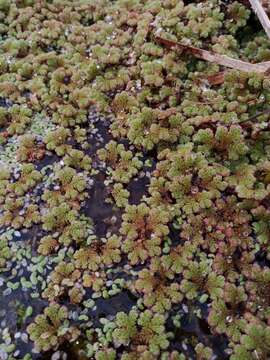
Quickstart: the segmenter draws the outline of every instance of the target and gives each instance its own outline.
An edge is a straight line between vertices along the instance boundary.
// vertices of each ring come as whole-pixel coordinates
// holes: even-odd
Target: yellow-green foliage
[[[198,58],[200,50],[186,51],[185,44],[255,64],[270,60],[270,42],[248,2],[229,0],[190,1],[176,0],[96,0],[66,1],[0,0],[0,289],[7,306],[0,314],[0,358],[28,360],[45,356],[103,360],[156,360],[213,359],[252,360],[269,359],[270,277],[269,265],[270,255],[270,168],[269,123],[270,81],[267,73],[247,72],[230,69]],[[166,39],[181,43],[172,47]],[[261,2],[268,13],[269,7],[266,1]],[[36,351],[31,352],[31,340]]]
[[[79,333],[78,329],[74,327],[70,327],[69,322],[67,318],[68,313],[66,307],[57,304],[53,304],[48,307],[46,307],[43,314],[39,315],[35,318],[35,322],[29,325],[27,329],[28,332],[32,341],[34,341],[37,349],[45,351],[55,348],[64,340],[73,341],[78,337]]]

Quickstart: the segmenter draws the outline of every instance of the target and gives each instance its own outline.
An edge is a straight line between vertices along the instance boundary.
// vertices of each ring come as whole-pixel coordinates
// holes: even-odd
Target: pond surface
[[[269,115],[270,83],[268,74],[247,73],[228,69],[215,63],[208,63],[187,52],[187,44],[202,49],[254,64],[270,60],[270,42],[248,2],[227,0],[191,1],[159,0],[13,1],[1,0],[0,5],[0,360],[70,360],[265,360],[270,358],[270,206],[270,178]],[[184,51],[168,46],[168,40],[180,44]]]

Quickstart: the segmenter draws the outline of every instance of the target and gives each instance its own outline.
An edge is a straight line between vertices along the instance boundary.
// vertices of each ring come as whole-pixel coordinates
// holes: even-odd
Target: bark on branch
[[[240,60],[231,58],[225,55],[221,55],[207,50],[200,49],[196,47],[184,44],[163,38],[159,36],[155,36],[155,40],[160,44],[165,46],[168,48],[176,48],[180,49],[184,52],[191,54],[197,58],[204,60],[224,66],[230,68],[235,69],[246,72],[252,72],[268,74],[270,69],[270,61],[254,64]]]
[[[270,12],[270,7],[269,0],[261,0],[260,2],[265,11],[265,12],[269,14]],[[248,8],[251,8],[251,5],[250,0],[238,0],[238,2],[239,2]]]
[[[258,0],[249,0],[252,8],[255,13],[258,17],[260,21],[260,22],[264,29],[269,39],[270,39],[270,21],[260,1]]]

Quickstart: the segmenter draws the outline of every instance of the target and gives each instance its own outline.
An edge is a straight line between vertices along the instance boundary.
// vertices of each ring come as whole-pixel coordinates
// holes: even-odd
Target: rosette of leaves
[[[70,99],[75,102],[79,109],[86,109],[90,106],[91,102],[91,98],[89,98],[89,94],[91,90],[92,89],[88,87],[84,87],[79,89],[78,88],[74,89],[71,95],[70,94]],[[88,73],[90,76],[89,72]],[[90,68],[89,69],[90,71]]]
[[[245,26],[250,16],[251,12],[245,5],[237,1],[235,1],[228,5],[228,7],[226,13],[225,27],[228,29],[231,34],[235,34],[237,30]]]
[[[257,100],[260,95],[262,90],[265,96],[267,96],[268,91],[264,91],[264,87],[268,88],[268,82],[265,82],[265,77],[261,74],[257,73],[253,73],[241,72],[237,70],[232,70],[226,74],[225,79],[223,86],[223,90],[225,91],[225,95],[232,101],[237,101],[238,104],[247,104],[247,102],[254,102],[254,100],[257,105]]]
[[[221,297],[223,292],[223,287],[225,282],[224,277],[215,273],[208,262],[204,260],[200,261],[202,262],[192,261],[188,262],[187,267],[183,272],[183,279],[181,282],[180,289],[185,295],[188,300],[191,300],[195,298],[199,295],[203,294],[202,296],[207,299],[208,295],[212,300],[217,299]]]
[[[133,155],[132,151],[126,150],[123,144],[119,144],[112,140],[107,144],[105,148],[98,150],[98,155],[101,160],[106,162],[110,166],[112,170],[111,174],[113,179],[118,182],[127,183],[129,182],[131,178],[137,174],[139,169],[142,167],[142,163],[137,156]]]
[[[198,175],[200,179],[200,186],[210,193],[211,197],[215,198],[219,198],[221,195],[221,193],[225,191],[228,185],[227,181],[227,177],[228,177],[230,172],[229,171],[226,167],[218,163],[213,163],[203,168],[198,171]]]
[[[3,205],[3,213],[0,217],[0,225],[11,226],[16,229],[18,229],[24,226],[25,227],[30,228],[33,224],[37,224],[40,220],[40,216],[39,209],[37,205],[32,203],[25,205],[25,201],[22,197],[18,198],[10,197],[12,196],[7,196]]]
[[[14,193],[19,196],[25,195],[24,194],[35,186],[36,186],[38,182],[42,180],[42,174],[37,170],[35,170],[35,166],[32,164],[23,164],[21,168],[20,175],[18,179],[18,180],[8,184],[8,191]]]
[[[4,233],[5,234],[1,234],[0,239],[0,269],[4,268],[6,264],[6,263],[12,256],[11,248],[10,248],[8,240],[8,235]]]
[[[216,157],[219,154],[222,159],[237,160],[248,152],[248,147],[245,141],[243,131],[241,127],[237,125],[232,125],[228,128],[224,126],[217,126],[215,133],[210,129],[201,129],[195,134],[193,138],[194,142],[199,144],[198,146],[198,150],[204,152],[208,156],[215,154]]]
[[[234,353],[231,357],[232,360],[253,360],[255,357],[261,359],[268,359],[270,355],[270,327],[263,324],[254,324],[250,323],[246,328],[245,335],[242,335],[240,342],[241,344],[236,346],[234,349]]]
[[[217,241],[220,237],[220,234],[216,234],[211,228],[211,224],[208,228],[207,223],[208,218],[210,218],[212,214],[211,210],[212,208],[204,210],[198,214],[190,214],[183,222],[181,228],[180,236],[184,239],[190,243],[192,238],[192,244],[196,244],[200,245],[204,248],[210,247],[212,251],[212,241],[215,247],[217,246]],[[207,220],[204,222],[205,217]],[[215,216],[215,212],[214,214],[213,218]]]
[[[26,56],[28,52],[29,48],[28,42],[22,39],[11,38],[7,38],[3,45],[4,48],[6,52],[7,52],[11,55],[18,58],[22,58]]]
[[[22,197],[15,199],[12,197],[7,196],[2,207],[3,208],[3,212],[1,215],[0,219],[0,223],[1,225],[10,226],[10,224],[13,228],[17,229],[21,227],[23,223],[24,219],[22,215],[20,215],[20,211],[21,211],[24,205],[24,202]]]
[[[42,226],[44,230],[57,232],[60,234],[57,242],[67,245],[71,244],[73,241],[79,243],[86,239],[87,235],[87,223],[79,218],[78,212],[75,210],[70,208],[69,204],[63,203],[61,205],[47,209],[46,213],[42,217]]]
[[[253,249],[254,245],[252,237],[250,235],[252,231],[250,224],[251,216],[242,203],[234,196],[228,196],[226,197],[220,198],[213,202],[211,208],[202,210],[199,214],[193,215],[189,215],[184,221],[181,228],[181,237],[187,240],[197,243],[204,249],[210,249],[211,252],[222,251],[228,251],[229,247],[232,254],[236,248],[249,249]]]
[[[159,161],[154,172],[154,177],[163,177],[167,180],[166,185],[173,199],[175,199],[180,208],[187,214],[195,213],[202,209],[211,207],[213,198],[220,197],[221,193],[226,187],[226,183],[223,178],[228,173],[221,167],[208,165],[207,161],[203,155],[192,150],[193,147],[192,142],[184,145],[180,145],[176,151],[171,151],[167,148],[159,154]]]
[[[74,253],[75,264],[77,268],[82,269],[87,269],[92,271],[96,271],[101,264],[111,266],[112,264],[120,262],[121,258],[121,253],[120,248],[121,238],[116,235],[111,235],[106,238],[98,239],[92,241],[89,246],[82,247]]]
[[[10,181],[11,175],[11,171],[7,167],[3,167],[2,165],[0,173],[0,203],[2,204],[5,200],[6,195],[8,191],[7,192],[8,185]]]
[[[138,313],[134,310],[127,314],[123,312],[120,312],[116,315],[115,324],[116,327],[113,333],[113,338],[117,346],[123,345],[127,346],[130,342],[133,337],[136,336],[137,332],[137,325]]]
[[[55,171],[55,181],[59,183],[58,189],[54,190],[45,190],[41,198],[48,203],[51,207],[60,205],[61,203],[66,202],[72,207],[76,209],[80,209],[80,203],[87,195],[85,190],[87,186],[85,174],[81,173],[77,173],[76,170],[68,166],[62,168]]]
[[[263,160],[256,164],[257,166],[256,173],[258,180],[263,182],[266,186],[270,183],[270,161],[268,160]]]
[[[87,155],[84,154],[84,152],[76,149],[72,149],[67,153],[63,159],[64,162],[66,166],[71,167],[77,170],[84,170],[89,171],[91,168],[92,159]]]
[[[215,299],[212,303],[210,312],[208,318],[208,322],[210,326],[214,328],[217,333],[221,334],[225,334],[231,339],[235,342],[239,341],[246,328],[247,323],[243,316],[245,305],[247,298],[243,287],[232,285],[234,284],[227,283],[225,287],[222,300],[221,298]]]
[[[66,127],[74,127],[77,125],[85,123],[87,120],[87,111],[83,109],[79,109],[72,105],[72,104],[68,103],[68,104],[59,105],[56,112],[53,113],[53,121],[61,126]]]
[[[137,107],[138,106],[138,102],[136,98],[132,95],[125,91],[122,91],[114,97],[113,102],[112,100],[111,106],[116,118],[114,122],[111,125],[111,130],[114,137],[116,137],[119,135],[125,136],[127,132],[127,121],[129,114],[132,110],[132,109]]]
[[[250,265],[254,262],[255,256],[255,250],[251,251],[251,250],[244,251],[243,249],[239,255],[239,249],[234,247],[228,246],[223,243],[221,250],[217,252],[213,260],[213,268],[216,273],[224,276],[227,281],[233,282],[238,281],[242,281],[242,276],[246,274],[250,271]]]
[[[74,257],[75,265],[77,269],[82,269],[82,270],[86,269],[94,271],[97,271],[99,267],[102,260],[101,261],[100,251],[101,253],[102,244],[98,243],[93,243],[89,246],[86,246],[78,250],[74,253]]]
[[[55,130],[49,131],[44,138],[44,141],[48,150],[50,150],[55,151],[58,156],[62,156],[66,154],[69,149],[71,149],[71,146],[67,144],[69,138],[71,134],[69,129],[62,127],[60,127]]]
[[[69,324],[68,317],[68,311],[66,307],[56,304],[52,304],[45,308],[43,314],[38,315],[33,322],[27,327],[27,331],[29,334],[31,340],[34,341],[35,348],[42,351],[46,351],[50,349],[56,349],[62,342],[66,340],[71,342],[76,340],[79,335],[79,330]]]
[[[213,354],[213,352],[211,348],[203,345],[204,344],[200,343],[196,345],[195,350],[197,358],[197,360],[210,360],[212,358]]]
[[[96,59],[98,63],[106,65],[113,65],[118,64],[121,59],[121,55],[122,53],[120,49],[116,47],[104,46],[98,45],[94,45],[96,46],[93,46],[91,50],[92,50],[93,59]]]
[[[10,109],[9,111],[10,123],[7,129],[8,133],[11,135],[18,134],[16,135],[23,134],[27,126],[31,123],[32,111],[32,110],[25,106],[13,105]]]
[[[47,287],[43,293],[42,296],[49,299],[49,301],[55,301],[68,292],[71,291],[78,282],[81,276],[80,270],[74,268],[76,267],[73,264],[62,261],[57,265],[51,273],[49,283]]]
[[[17,152],[17,156],[20,161],[32,162],[37,160],[41,160],[44,157],[45,153],[44,145],[42,144],[38,144],[35,135],[29,134],[25,134],[20,138],[20,142],[19,147]]]
[[[9,9],[10,7],[10,1],[8,0],[2,0],[0,4],[0,10],[6,13]]]
[[[59,244],[56,238],[55,238],[50,235],[48,235],[41,238],[39,243],[38,250],[39,253],[44,256],[48,255],[52,253],[59,248]]]
[[[217,110],[220,110],[224,108],[224,104],[222,101],[223,99],[219,97],[213,96],[215,93],[208,91],[202,91],[202,88],[195,85],[192,85],[191,91],[187,91],[184,99],[181,105],[183,114],[190,118],[185,122],[194,128],[192,132],[191,130],[190,136],[194,133],[195,128],[206,127],[210,123],[214,123],[217,121],[216,117],[213,112],[217,106],[216,102],[220,100],[219,106]],[[208,69],[203,68],[199,67],[198,70],[203,70],[201,76],[205,76],[205,72],[208,72]]]
[[[149,309],[139,314],[136,310],[132,310],[127,314],[121,311],[116,315],[115,324],[115,328],[112,333],[113,341],[117,347],[121,345],[126,347],[130,347],[132,351],[139,352],[149,351],[153,355],[159,355],[160,351],[165,349],[169,346],[168,335],[165,329],[165,316],[158,314],[154,314]]]
[[[109,235],[105,238],[101,239],[103,243],[101,249],[101,253],[102,263],[108,266],[118,263],[121,261],[121,242],[122,238],[114,234],[114,235],[109,236]]]
[[[103,76],[98,75],[96,79],[96,85],[97,89],[105,93],[111,92],[116,90],[119,89],[123,89],[130,79],[128,70],[123,68],[121,69],[117,71],[106,70]]]
[[[251,267],[249,272],[246,275],[248,279],[245,283],[245,288],[248,295],[247,308],[257,317],[263,320],[269,321],[270,313],[270,270],[266,267],[261,267],[256,264]]]
[[[89,93],[89,95],[88,95],[91,101],[91,105],[94,105],[97,109],[98,111],[103,112],[108,111],[109,109],[109,100],[107,96],[103,93],[97,89],[93,87]]]
[[[226,55],[232,57],[237,57],[238,45],[238,44],[235,38],[231,35],[221,35],[217,37],[216,42],[212,47],[212,50],[217,53]]]
[[[143,302],[145,306],[151,309],[156,312],[163,313],[171,308],[173,304],[180,302],[182,300],[183,296],[180,290],[180,287],[178,283],[173,281],[173,275],[172,271],[164,266],[161,261],[157,259],[153,259],[151,262],[150,269],[145,268],[138,272],[138,278],[133,285],[135,290],[143,295]]]
[[[156,60],[143,62],[141,65],[141,75],[145,83],[145,85],[148,85],[156,87],[160,87],[163,85],[164,81],[162,72],[163,68],[163,63],[157,59],[154,59]],[[145,48],[146,44],[144,44]]]
[[[240,198],[247,199],[263,200],[269,193],[270,189],[268,183],[264,184],[263,181],[260,181],[259,173],[258,169],[255,165],[244,163],[240,163],[233,167],[232,166],[232,171],[231,175],[227,178],[228,184],[233,187],[234,187],[237,194]]]
[[[244,347],[240,345],[236,345],[233,350],[234,350],[232,355],[231,355],[230,359],[235,360],[254,360],[254,358],[253,354],[247,351]]]
[[[80,304],[82,301],[84,297],[85,293],[85,291],[81,284],[78,284],[78,283],[74,285],[68,292],[69,297],[72,304]]]
[[[128,124],[129,128],[127,134],[128,138],[135,146],[149,150],[153,149],[154,146],[160,142],[175,143],[179,137],[182,126],[183,121],[180,115],[176,115],[176,108],[171,108],[164,110],[153,109],[149,107],[143,107],[141,111],[134,112],[128,119]]]
[[[160,46],[154,43],[150,42],[147,42],[142,46],[142,50],[145,55],[157,57],[162,57],[163,53],[163,48]],[[143,67],[143,69],[147,68],[147,67],[144,62]],[[147,72],[149,73],[148,70]]]
[[[185,7],[185,12],[187,19],[187,24],[182,22],[178,23],[177,28],[178,34],[194,40],[203,39],[208,37],[212,35],[216,35],[221,27],[222,27],[224,15],[221,10],[218,6],[210,7],[209,4],[204,3],[199,7],[194,4],[190,4]]]
[[[8,110],[3,108],[0,108],[0,126],[1,128],[5,128],[8,124],[10,120],[9,119]],[[6,138],[8,134],[6,133],[1,133],[1,139],[0,144],[2,145],[7,141]],[[4,135],[6,136],[3,136]]]
[[[137,205],[128,205],[125,212],[122,217],[123,220],[121,225],[120,232],[124,237],[122,249],[127,254],[131,264],[144,263],[149,257],[153,257],[161,254],[161,244],[165,236],[167,236],[169,232],[168,224],[169,220],[168,214],[164,210],[157,208],[150,208],[144,203]]]
[[[96,360],[115,360],[116,358],[116,351],[113,349],[109,348],[107,349],[102,349],[96,352],[95,357]]]
[[[148,350],[144,350],[145,346],[144,345],[141,349],[139,348],[133,351],[131,350],[128,352],[123,353],[121,357],[121,360],[135,360],[139,358],[142,360],[155,360],[156,358],[156,356],[149,351]]]
[[[188,267],[189,262],[192,260],[195,254],[198,249],[196,243],[193,243],[186,241],[183,245],[181,244],[171,247],[169,253],[162,256],[161,260],[164,267],[171,271],[175,274],[181,274],[184,269],[184,268]]]
[[[51,95],[55,97],[59,95],[59,94],[63,95],[72,92],[74,87],[74,84],[72,80],[72,75],[73,75],[71,66],[70,68],[66,67],[67,68],[61,67],[59,67],[52,72],[50,81],[49,86]]]
[[[23,216],[24,219],[23,224],[24,227],[29,228],[34,224],[38,224],[40,222],[40,218],[41,219],[38,205],[31,203],[33,204],[28,204],[28,205],[24,207],[23,212],[24,213]]]
[[[105,271],[89,271],[85,270],[83,274],[82,281],[83,287],[93,289],[93,291],[98,292],[99,292],[103,289],[106,288],[107,275],[106,275]]]
[[[266,251],[267,253],[267,257],[269,257],[268,255],[270,248],[269,249],[270,243],[269,241],[270,237],[270,212],[265,206],[261,205],[260,206],[256,208],[251,210],[255,220],[253,223],[253,226],[255,233],[260,245],[260,251]]]
[[[24,59],[22,60],[16,61],[16,63],[14,67],[14,69],[17,73],[19,76],[20,80],[25,79],[23,80],[30,79],[31,79],[33,74],[34,68],[32,64],[28,63],[26,63]],[[30,55],[28,58],[30,61],[30,58],[34,58]]]
[[[174,210],[177,214],[177,206],[175,206],[175,200],[172,196],[171,192],[170,191],[168,182],[166,178],[161,176],[159,177],[160,176],[156,177],[151,177],[149,186],[148,191],[151,197],[147,198],[147,202],[151,207],[155,207],[157,206],[162,207],[166,210],[172,212],[174,215]]]
[[[194,152],[192,143],[187,144],[179,146],[176,151],[171,151],[167,149],[159,153],[158,158],[160,161],[157,166],[156,172],[154,172],[154,175],[163,176],[167,177],[169,179],[173,179],[174,177],[178,177],[184,174],[189,174],[189,172],[195,171],[203,168],[207,166],[207,162],[205,158],[199,153]]]
[[[244,52],[245,55],[249,60],[252,59],[257,62],[268,61],[270,60],[269,43],[269,39],[265,36],[263,34],[261,35],[256,36],[249,41],[246,45]]]
[[[78,126],[76,126],[73,132],[74,136],[75,139],[77,143],[81,144],[81,145],[83,149],[88,148],[88,144],[86,140],[87,140],[87,130],[85,128]],[[83,162],[85,163],[85,159]],[[71,166],[70,164],[69,166]],[[88,160],[87,161],[88,163]]]
[[[122,183],[116,183],[115,185],[114,183],[112,190],[111,189],[111,194],[117,206],[121,208],[122,206],[123,208],[126,207],[128,205],[129,201],[128,201],[130,193],[129,192],[127,189],[125,189]]]
[[[86,181],[83,174],[81,174],[77,173],[74,169],[68,166],[66,166],[56,172],[56,179],[59,181],[61,190],[63,192],[66,199],[73,199],[71,200],[77,199],[82,200],[84,197],[84,191],[86,188]]]

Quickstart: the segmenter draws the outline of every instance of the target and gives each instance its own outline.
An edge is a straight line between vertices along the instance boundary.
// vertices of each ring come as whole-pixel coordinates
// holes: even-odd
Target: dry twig
[[[254,121],[252,120],[256,119],[261,116],[264,115],[270,114],[270,108],[268,108],[259,112],[254,115],[251,116],[245,120],[241,122],[241,124],[245,122]]]
[[[260,2],[266,13],[270,13],[270,5],[269,0],[261,0]],[[238,2],[239,2],[248,8],[251,8],[250,0],[238,0]]]
[[[255,13],[258,17],[260,21],[260,22],[264,29],[266,33],[270,40],[270,21],[260,1],[258,0],[249,0],[252,8]]]
[[[204,60],[231,68],[246,72],[250,72],[263,73],[267,74],[270,68],[270,61],[254,64],[240,60],[231,58],[225,55],[217,54],[207,50],[200,49],[196,47],[184,44],[163,38],[159,36],[155,36],[155,40],[160,44],[165,46],[168,48],[179,48],[184,52],[189,53],[198,58]]]

